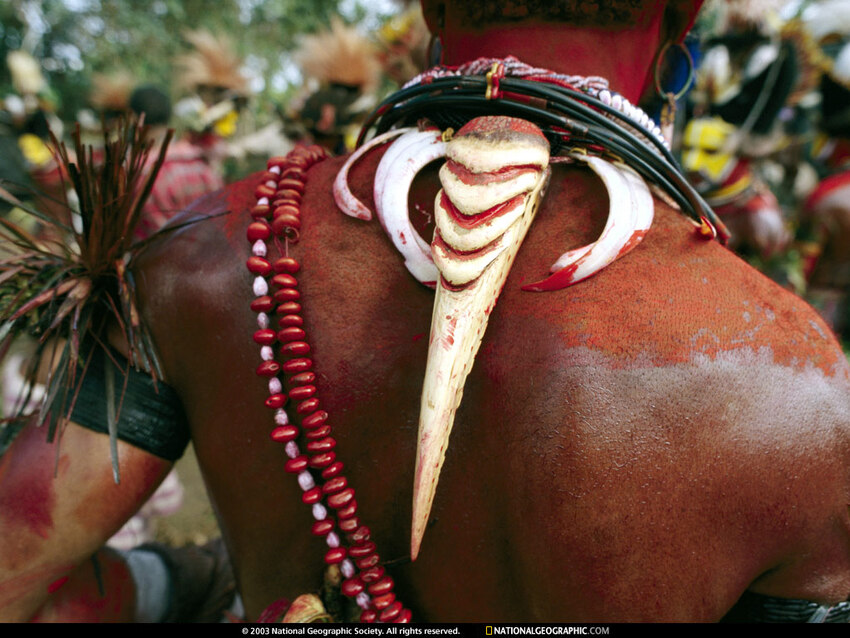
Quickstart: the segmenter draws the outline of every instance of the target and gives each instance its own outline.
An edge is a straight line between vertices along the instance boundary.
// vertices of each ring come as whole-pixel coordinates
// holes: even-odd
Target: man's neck
[[[625,31],[602,29],[574,28],[560,23],[511,25],[491,27],[484,31],[461,29],[448,34],[444,39],[443,63],[453,65],[481,57],[505,57],[510,54],[528,64],[567,74],[603,76],[609,80],[611,88],[621,93],[633,103],[637,103],[651,74],[654,56],[659,49],[660,15],[652,24]]]

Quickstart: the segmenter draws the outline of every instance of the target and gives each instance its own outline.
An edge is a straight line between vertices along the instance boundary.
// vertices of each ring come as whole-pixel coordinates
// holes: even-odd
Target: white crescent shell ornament
[[[492,311],[523,240],[537,212],[550,175],[549,143],[538,127],[522,119],[489,115],[470,121],[447,143],[437,129],[398,128],[375,138],[348,159],[334,182],[334,197],[343,212],[360,219],[371,220],[371,211],[351,194],[347,181],[350,168],[363,154],[397,136],[380,161],[375,175],[374,194],[377,217],[393,244],[402,255],[406,267],[417,280],[436,289],[425,377],[422,392],[413,497],[411,556],[414,560],[420,551],[457,408]],[[638,245],[653,221],[653,199],[642,177],[625,165],[577,152],[570,157],[589,166],[602,180],[609,194],[609,209],[605,227],[596,242],[564,252],[553,265],[551,276],[522,288],[531,291],[556,290],[585,280]],[[408,209],[408,194],[414,178],[427,164],[445,155],[448,162],[439,170],[442,189],[436,198],[434,214],[436,229],[430,246],[413,228]]]

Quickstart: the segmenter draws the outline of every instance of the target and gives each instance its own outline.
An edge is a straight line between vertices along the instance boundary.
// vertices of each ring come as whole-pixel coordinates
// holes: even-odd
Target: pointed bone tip
[[[411,544],[410,553],[411,561],[417,560],[419,553],[422,539],[422,535],[418,535],[414,532],[411,537]]]
[[[426,491],[423,486],[422,477],[419,473],[417,468],[417,478],[414,482],[412,513],[411,550],[411,560],[415,560],[418,556],[430,514],[434,496],[434,489]],[[433,479],[430,484],[434,485]]]
[[[427,526],[433,498],[429,499],[424,502],[419,491],[415,489],[413,506],[411,540],[410,548],[411,560],[415,561],[419,555],[421,546]]]

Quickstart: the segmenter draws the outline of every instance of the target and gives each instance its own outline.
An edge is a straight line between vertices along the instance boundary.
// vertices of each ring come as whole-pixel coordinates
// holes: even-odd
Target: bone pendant
[[[446,146],[447,162],[439,173],[443,189],[437,196],[435,211],[436,232],[431,247],[434,262],[440,273],[433,310],[427,366],[422,396],[414,486],[411,555],[413,559],[417,557],[430,512],[456,411],[461,400],[465,381],[481,342],[488,319],[535,213],[549,176],[549,144],[538,128],[527,121],[506,117],[481,117],[466,124]]]

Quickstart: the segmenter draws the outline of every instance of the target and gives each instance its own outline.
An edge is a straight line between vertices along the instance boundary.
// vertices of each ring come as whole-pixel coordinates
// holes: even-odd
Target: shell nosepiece
[[[535,215],[549,176],[549,144],[538,127],[524,120],[509,117],[490,116],[473,119],[456,133],[446,148],[447,163],[439,173],[443,188],[437,196],[435,216],[436,228],[431,247],[432,257],[440,275],[433,310],[427,364],[422,393],[413,497],[411,557],[416,560],[428,521],[456,412],[461,400],[465,383],[482,340],[490,313],[494,307],[521,244]]]

